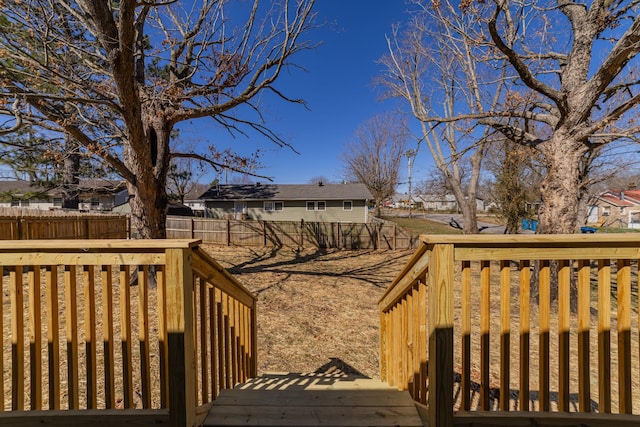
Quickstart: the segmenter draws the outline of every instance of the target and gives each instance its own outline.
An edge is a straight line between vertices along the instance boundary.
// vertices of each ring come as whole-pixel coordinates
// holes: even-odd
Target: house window
[[[99,207],[100,203],[100,202],[99,198],[92,198],[90,204],[91,202],[91,209],[97,209]]]
[[[326,202],[324,201],[306,201],[307,211],[314,211],[312,210],[325,211],[326,209]]]
[[[620,209],[620,213],[623,214],[625,213],[625,207],[621,207]]]
[[[343,210],[346,211],[351,211],[352,209],[352,201],[343,201]]]
[[[62,198],[53,198],[53,203],[54,207],[62,207]]]
[[[605,216],[609,216],[611,212],[611,210],[610,206],[604,206],[603,209],[603,213],[601,213]]]
[[[29,207],[30,205],[30,200],[26,199],[25,200],[21,200],[21,206],[24,207]]]
[[[11,199],[11,207],[18,207],[20,205],[20,201],[17,199]]]
[[[265,201],[264,204],[264,210],[267,211],[283,211],[283,202],[279,201]]]

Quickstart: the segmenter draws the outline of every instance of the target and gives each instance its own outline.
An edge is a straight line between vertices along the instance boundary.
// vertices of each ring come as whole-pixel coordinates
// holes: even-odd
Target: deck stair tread
[[[266,374],[240,385],[233,389],[223,390],[214,403],[205,421],[204,426],[350,426],[409,426],[422,427],[423,423],[408,392],[402,392],[381,381],[362,377],[345,375],[309,374],[290,374]]]

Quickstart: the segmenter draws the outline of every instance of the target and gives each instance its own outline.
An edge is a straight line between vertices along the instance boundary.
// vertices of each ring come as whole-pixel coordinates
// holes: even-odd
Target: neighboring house
[[[213,186],[198,198],[206,203],[206,217],[282,221],[335,222],[368,222],[368,203],[373,197],[363,184],[282,184],[258,184],[244,185],[221,185]]]
[[[455,212],[459,211],[458,204],[453,194],[419,194],[411,196],[411,206],[414,208],[423,209],[427,211],[434,211]],[[398,208],[409,208],[409,196],[405,194],[396,194],[391,201],[391,207]],[[476,198],[476,209],[479,213],[485,210],[483,199]]]
[[[600,222],[604,218],[608,226],[616,226],[630,228],[640,228],[640,190],[631,189],[633,190],[608,190],[594,197],[589,203],[587,219],[587,224],[595,224]]]
[[[177,201],[168,201],[168,210],[167,215],[180,216],[194,216],[194,213],[190,207]],[[117,214],[126,215],[131,213],[131,209],[128,197],[125,201],[113,207],[111,211],[112,213]]]
[[[0,181],[0,207],[18,207],[39,210],[49,210],[62,209],[62,189],[58,187],[48,189],[35,185],[27,181],[13,180]],[[109,211],[116,203],[116,194],[123,189],[125,185],[123,181],[90,179],[81,181],[79,188],[80,196],[79,211]]]
[[[391,197],[391,199],[386,202],[384,206],[398,209],[401,208],[409,208],[410,206],[413,208],[421,208],[421,200],[418,199],[416,195],[411,196],[410,198],[408,194],[397,193]]]
[[[200,184],[196,184],[184,197],[184,204],[189,207],[192,211],[193,215],[200,217],[205,216],[205,201],[198,198],[208,190],[208,186]]]

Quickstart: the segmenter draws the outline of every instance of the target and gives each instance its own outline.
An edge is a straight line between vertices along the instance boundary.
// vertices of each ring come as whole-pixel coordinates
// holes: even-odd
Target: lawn
[[[461,230],[456,229],[446,224],[421,218],[395,217],[385,217],[384,220],[392,221],[396,223],[408,232],[410,233],[419,235],[424,234],[461,234]]]

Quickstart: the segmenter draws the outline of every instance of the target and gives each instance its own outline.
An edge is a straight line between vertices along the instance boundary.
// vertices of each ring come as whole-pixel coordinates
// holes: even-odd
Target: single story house
[[[458,204],[453,194],[416,194],[411,196],[411,207],[428,211],[434,211],[455,212],[459,211]],[[388,207],[399,208],[409,208],[409,196],[406,194],[395,194],[387,204]],[[484,201],[482,199],[476,198],[476,210],[479,212],[485,211]]]
[[[594,224],[606,221],[606,224],[610,226],[628,228],[640,228],[640,190],[632,189],[630,190],[608,190],[592,198],[589,203],[587,217],[587,224]]]
[[[368,222],[368,204],[372,197],[364,184],[264,184],[259,183],[244,185],[214,185],[198,198],[206,203],[205,216],[212,218],[226,218],[280,221],[334,222],[352,222],[359,223]]]
[[[16,207],[37,210],[51,210],[62,209],[62,187],[46,188],[34,184],[28,181],[16,180],[0,180],[0,207]],[[82,180],[78,187],[80,201],[78,209],[82,211],[110,211],[116,204],[117,195],[125,186],[124,181],[95,179]]]

